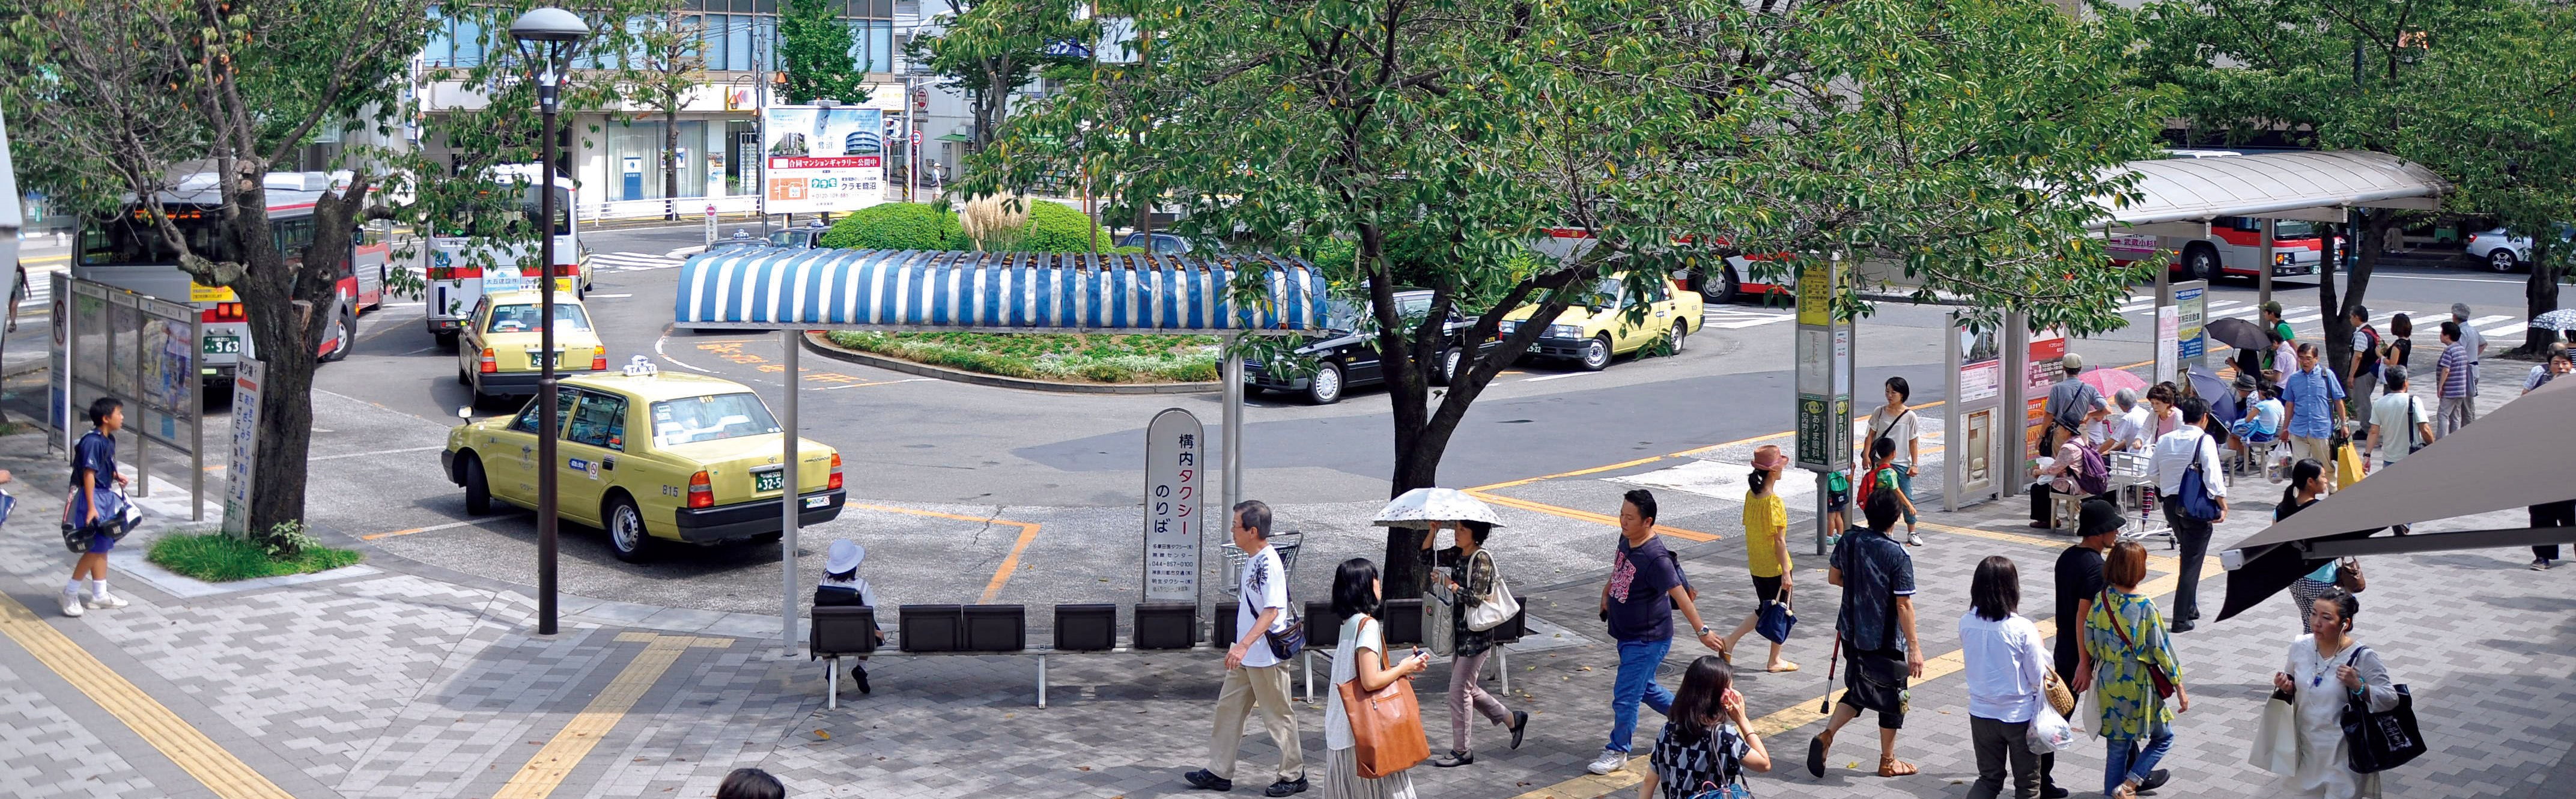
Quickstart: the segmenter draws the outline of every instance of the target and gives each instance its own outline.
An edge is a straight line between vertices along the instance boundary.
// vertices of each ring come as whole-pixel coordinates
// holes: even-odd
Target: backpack
[[[2361,372],[2375,372],[2383,360],[2383,347],[2381,337],[2374,327],[2369,325],[2364,325],[2360,329],[2367,339],[2368,345],[2365,349]]]
[[[2075,465],[2071,478],[2078,490],[2088,495],[2098,495],[2106,493],[2109,489],[2107,477],[2108,473],[2107,463],[2095,447],[2079,447],[2079,463]]]
[[[1884,485],[1892,485],[1895,479],[1894,469],[1892,465],[1871,469],[1863,478],[1856,497],[1859,502],[1865,503],[1875,490]],[[1882,483],[1880,476],[1883,473],[1887,474],[1886,482]]]

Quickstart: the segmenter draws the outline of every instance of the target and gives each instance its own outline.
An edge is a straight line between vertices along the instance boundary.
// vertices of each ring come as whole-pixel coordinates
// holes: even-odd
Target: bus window
[[[135,207],[118,218],[84,223],[78,263],[89,266],[124,265],[174,265],[178,263],[178,251],[170,246],[160,229],[150,221],[147,211]],[[169,213],[191,252],[214,261],[237,260],[230,239],[218,222],[193,209],[173,208]]]

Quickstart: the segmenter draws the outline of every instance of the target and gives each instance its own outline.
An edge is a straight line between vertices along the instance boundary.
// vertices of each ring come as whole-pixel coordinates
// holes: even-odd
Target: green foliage
[[[854,45],[848,26],[837,17],[845,6],[844,0],[786,0],[778,19],[779,37],[778,54],[784,78],[781,88],[789,104],[807,104],[826,97],[850,104],[863,103],[869,97],[864,85],[864,76],[850,52]]]
[[[1032,199],[1028,204],[1028,220],[1001,250],[1015,252],[1070,253],[1091,252],[1095,246],[1104,251],[1114,248],[1115,239],[1106,229],[1097,227],[1081,211],[1060,203]]]
[[[1072,19],[1077,5],[1091,0],[947,0],[945,12],[923,0],[923,12],[936,14],[939,25],[909,45],[912,57],[920,59],[942,78],[942,86],[965,95],[974,124],[968,150],[977,152],[988,146],[1007,114],[1013,96],[1042,70],[1069,69],[1087,60],[1047,54],[1050,45],[1066,41],[1091,41],[1087,24]]]
[[[182,575],[209,582],[224,582],[318,572],[353,565],[363,560],[359,553],[349,550],[306,545],[293,555],[277,557],[250,542],[220,533],[171,534],[155,541],[146,557],[148,561]]]
[[[1217,379],[1216,338],[1209,336],[1168,335],[998,334],[964,332],[886,333],[870,331],[835,331],[828,336],[835,345],[927,364],[988,374],[1065,382],[1120,383],[1157,382],[1207,382]]]
[[[971,243],[964,235],[954,211],[929,204],[901,203],[883,203],[853,212],[837,220],[821,239],[823,246],[842,248],[911,250],[971,250]]]

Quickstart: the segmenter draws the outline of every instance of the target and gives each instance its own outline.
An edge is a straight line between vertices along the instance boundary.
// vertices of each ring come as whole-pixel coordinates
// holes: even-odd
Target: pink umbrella
[[[2097,368],[2080,374],[2077,380],[2094,387],[2106,398],[2116,394],[2119,389],[2125,388],[2134,390],[2142,394],[2147,390],[2148,386],[2144,379],[2126,370]]]

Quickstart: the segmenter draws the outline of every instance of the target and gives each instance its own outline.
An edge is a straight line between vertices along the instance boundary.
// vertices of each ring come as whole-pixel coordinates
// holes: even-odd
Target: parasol
[[[1459,490],[1444,488],[1422,488],[1409,491],[1390,501],[1372,521],[1372,525],[1389,527],[1428,528],[1433,522],[1454,521],[1477,521],[1503,527],[1492,506]]]
[[[2270,335],[2265,328],[2253,322],[2238,318],[2224,318],[2208,322],[2204,330],[2210,338],[2238,349],[2263,350],[2271,346]]]

